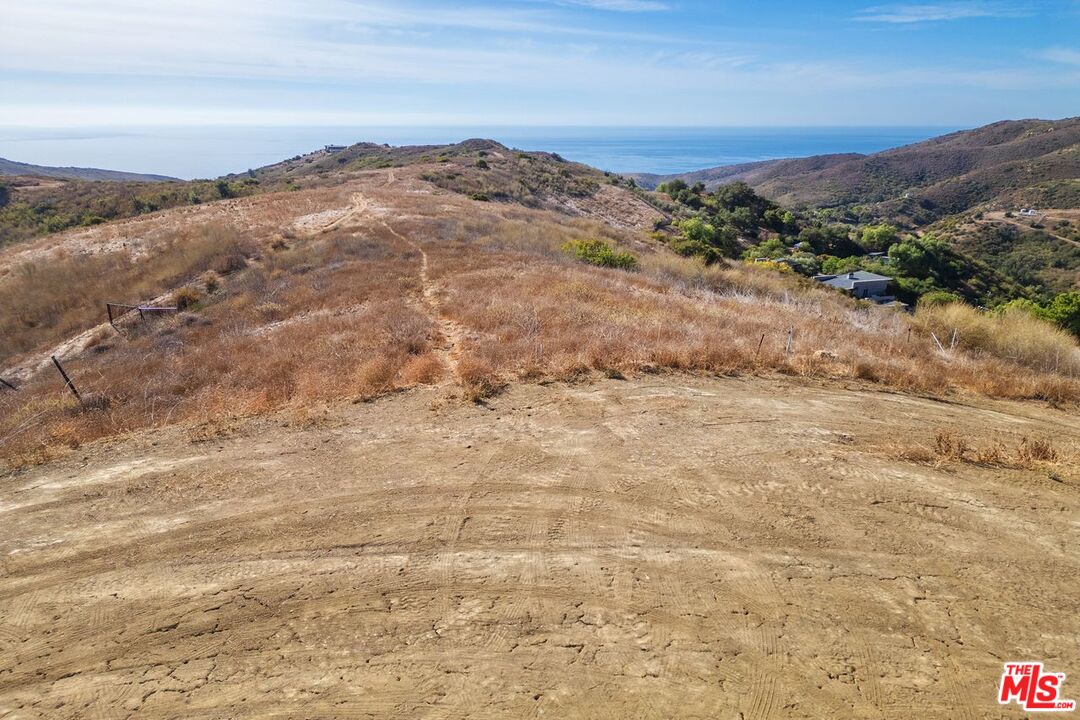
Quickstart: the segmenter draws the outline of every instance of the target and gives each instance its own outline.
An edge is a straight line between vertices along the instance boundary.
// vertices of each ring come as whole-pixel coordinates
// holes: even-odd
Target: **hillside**
[[[1076,663],[1076,648],[1058,642],[1074,629],[1076,559],[1070,545],[1079,496],[1080,348],[1072,337],[1026,315],[906,313],[853,300],[792,272],[731,260],[730,253],[795,233],[831,251],[851,238],[733,185],[715,193],[646,194],[623,179],[544,153],[520,153],[486,140],[435,147],[356,146],[292,159],[206,185],[220,196],[66,230],[0,247],[0,379],[0,444],[0,714],[48,718],[136,717],[747,717],[845,717],[990,715],[1003,649]],[[109,320],[104,303],[178,308],[176,313],[130,310]],[[80,397],[66,387],[51,358],[60,360]]]
[[[292,191],[338,183],[343,172],[430,164],[427,178],[436,185],[482,199],[517,202],[534,208],[546,204],[573,215],[592,212],[611,205],[606,221],[625,226],[641,220],[642,203],[621,204],[605,187],[614,180],[610,174],[545,153],[515,152],[491,140],[468,140],[454,145],[393,147],[361,142],[338,152],[317,151],[268,166],[212,180],[166,182],[106,182],[18,176],[0,180],[0,247],[77,226],[89,227],[113,220],[139,216],[165,209],[277,191]],[[660,214],[646,208],[644,212],[653,220]],[[460,167],[462,157],[469,159],[466,167]],[[606,200],[593,200],[597,193]]]
[[[717,168],[679,177],[690,182],[714,183],[742,180],[766,196],[782,204],[803,207],[846,207],[866,217],[919,225],[984,204],[1014,207],[1018,204],[1067,208],[1080,206],[1080,117],[1053,121],[1033,120],[1005,121],[866,156],[833,155],[770,162],[751,167]],[[646,182],[651,186],[672,178],[650,176]]]
[[[162,175],[146,174],[91,168],[42,166],[18,162],[0,158],[0,176],[31,176],[77,180],[100,181],[120,181],[143,182],[172,181],[177,179]]]
[[[112,221],[151,213],[164,209],[250,195],[260,191],[257,182],[249,178],[230,181],[152,182],[81,180],[27,176],[12,176],[0,179],[0,247],[76,227],[92,227]]]
[[[820,171],[836,165],[867,157],[857,153],[821,155],[799,158],[769,160],[723,166],[685,173],[670,175],[639,173],[628,175],[645,188],[651,190],[666,182],[677,179],[689,184],[702,183],[711,189],[725,183],[741,181],[755,187],[771,179],[800,175]]]

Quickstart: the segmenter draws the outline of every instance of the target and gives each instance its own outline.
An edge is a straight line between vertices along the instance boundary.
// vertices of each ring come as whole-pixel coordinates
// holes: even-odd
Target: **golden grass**
[[[948,462],[1027,470],[1042,469],[1062,463],[1072,463],[1067,454],[1055,448],[1050,440],[1045,438],[1024,436],[1011,445],[999,439],[974,439],[963,436],[949,429],[938,429],[931,441],[924,443],[906,443],[892,446],[888,450],[892,457],[918,463],[938,465]]]
[[[109,329],[110,336],[97,343],[108,348],[64,361],[83,395],[109,398],[106,407],[82,408],[63,389],[54,373],[40,372],[24,388],[0,395],[0,452],[12,462],[46,458],[60,449],[100,437],[177,422],[203,426],[192,437],[211,436],[235,417],[344,398],[368,399],[402,387],[438,380],[443,370],[430,345],[438,331],[415,298],[419,293],[416,253],[384,238],[330,235],[263,258],[262,263],[223,280],[213,294],[200,295],[194,312],[139,322],[136,317],[124,323],[124,338]]]
[[[614,378],[661,370],[719,374],[772,372],[875,383],[912,392],[941,393],[961,389],[993,396],[1070,402],[1080,399],[1080,382],[1063,358],[1076,349],[1056,335],[1009,320],[991,321],[980,315],[959,330],[956,350],[940,353],[928,335],[931,328],[959,326],[956,317],[920,315],[914,326],[903,313],[861,306],[805,280],[739,264],[709,266],[670,253],[633,232],[513,206],[484,204],[460,221],[419,200],[407,216],[390,218],[395,231],[423,245],[428,255],[429,298],[421,284],[419,252],[376,220],[357,231],[337,230],[273,245],[276,236],[252,236],[216,226],[168,236],[139,262],[106,255],[93,267],[113,274],[75,272],[81,259],[68,258],[3,279],[0,301],[26,294],[17,322],[5,321],[16,351],[41,350],[102,321],[104,299],[144,299],[183,287],[198,291],[198,301],[175,317],[125,321],[123,338],[111,331],[93,338],[87,351],[64,360],[82,392],[108,401],[97,408],[80,408],[49,369],[34,376],[18,393],[0,392],[0,455],[12,463],[36,462],[95,438],[178,422],[191,426],[193,439],[214,438],[241,416],[283,409],[298,415],[319,404],[344,399],[369,399],[410,387],[452,380],[466,399],[483,400],[512,380],[572,379],[601,374]],[[598,237],[639,257],[637,271],[589,267],[568,258],[557,249],[570,238]],[[454,374],[437,352],[440,318],[458,323],[467,337],[452,352]],[[1007,350],[1021,343],[1022,332],[1032,333],[1041,361]],[[1025,451],[1034,459],[1045,452],[1032,443]],[[1010,340],[994,339],[1005,327]]]
[[[444,312],[480,337],[468,346],[466,356],[491,369],[490,385],[512,378],[572,378],[594,370],[623,374],[664,369],[717,373],[768,372],[864,380],[912,391],[937,393],[960,388],[997,397],[1047,399],[1061,402],[1080,398],[1080,383],[1073,376],[1050,370],[1017,373],[1015,360],[961,351],[943,356],[923,330],[911,331],[907,316],[884,308],[857,307],[844,298],[804,280],[745,266],[705,266],[695,261],[659,253],[643,253],[640,273],[584,267],[554,258],[543,264],[515,250],[500,236],[484,256],[467,251],[484,243],[475,236],[440,245],[432,254],[445,275],[448,292]],[[790,353],[787,337],[793,331]]]
[[[1012,311],[999,314],[990,314],[960,303],[919,307],[915,317],[915,325],[928,332],[932,332],[946,348],[958,347],[976,354],[1006,359],[1039,370],[1066,374],[1072,376],[1080,374],[1080,349],[1072,335],[1023,311]]]
[[[0,285],[0,336],[5,340],[0,346],[0,363],[51,340],[57,341],[105,320],[105,302],[135,303],[149,301],[219,264],[237,263],[237,259],[254,252],[254,247],[236,229],[222,225],[209,225],[163,235],[148,255],[137,258],[125,250],[88,255],[62,255],[41,263],[26,263],[16,268]]]

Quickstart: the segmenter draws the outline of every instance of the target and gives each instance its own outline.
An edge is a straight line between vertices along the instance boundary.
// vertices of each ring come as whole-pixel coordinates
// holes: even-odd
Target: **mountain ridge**
[[[1073,206],[1080,191],[1077,169],[1080,165],[1080,117],[1053,120],[1006,120],[867,155],[851,154],[823,155],[703,169],[695,172],[661,176],[643,174],[632,176],[647,189],[677,178],[689,183],[702,182],[709,188],[724,182],[743,181],[771,200],[797,207],[873,206],[875,214],[895,217],[917,226],[986,203],[1003,202],[1054,203],[1063,207]],[[1052,182],[1054,187],[1039,187]]]
[[[164,175],[130,172],[104,169],[69,166],[62,167],[37,165],[0,158],[0,177],[19,176],[35,176],[62,179],[101,181],[142,181],[149,182],[172,181],[180,181],[180,179]]]

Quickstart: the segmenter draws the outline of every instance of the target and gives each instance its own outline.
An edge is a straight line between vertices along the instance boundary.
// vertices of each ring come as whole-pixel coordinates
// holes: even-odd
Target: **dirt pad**
[[[929,441],[939,426],[975,439],[1048,436],[1062,449],[1080,439],[1080,422],[1073,416],[1031,404],[937,401],[787,380],[693,379],[665,376],[588,385],[513,386],[485,407],[445,400],[432,388],[333,410],[317,421],[292,422],[287,415],[244,423],[223,439],[195,442],[180,428],[78,451],[64,461],[0,479],[0,718],[573,718],[1016,718],[1020,709],[996,705],[996,686],[1003,660],[1042,660],[1050,670],[1069,673],[1064,696],[1080,698],[1080,483],[1074,468],[1017,470],[953,463],[936,467],[892,459],[887,446]]]

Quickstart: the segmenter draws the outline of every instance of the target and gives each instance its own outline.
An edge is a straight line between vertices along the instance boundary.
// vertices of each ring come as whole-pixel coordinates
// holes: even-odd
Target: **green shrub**
[[[629,252],[616,250],[604,241],[596,239],[579,239],[567,243],[562,247],[563,251],[574,256],[578,260],[594,265],[628,270],[636,268],[637,262],[636,258]]]
[[[963,302],[963,298],[957,294],[943,290],[933,290],[920,296],[918,302],[918,307],[928,307],[945,305],[955,303]]]
[[[1074,291],[1068,291],[1057,295],[1043,305],[1027,299],[1017,299],[1004,304],[997,308],[999,313],[1005,313],[1011,311],[1023,311],[1035,317],[1052,323],[1075,336],[1080,338],[1080,292]]]

